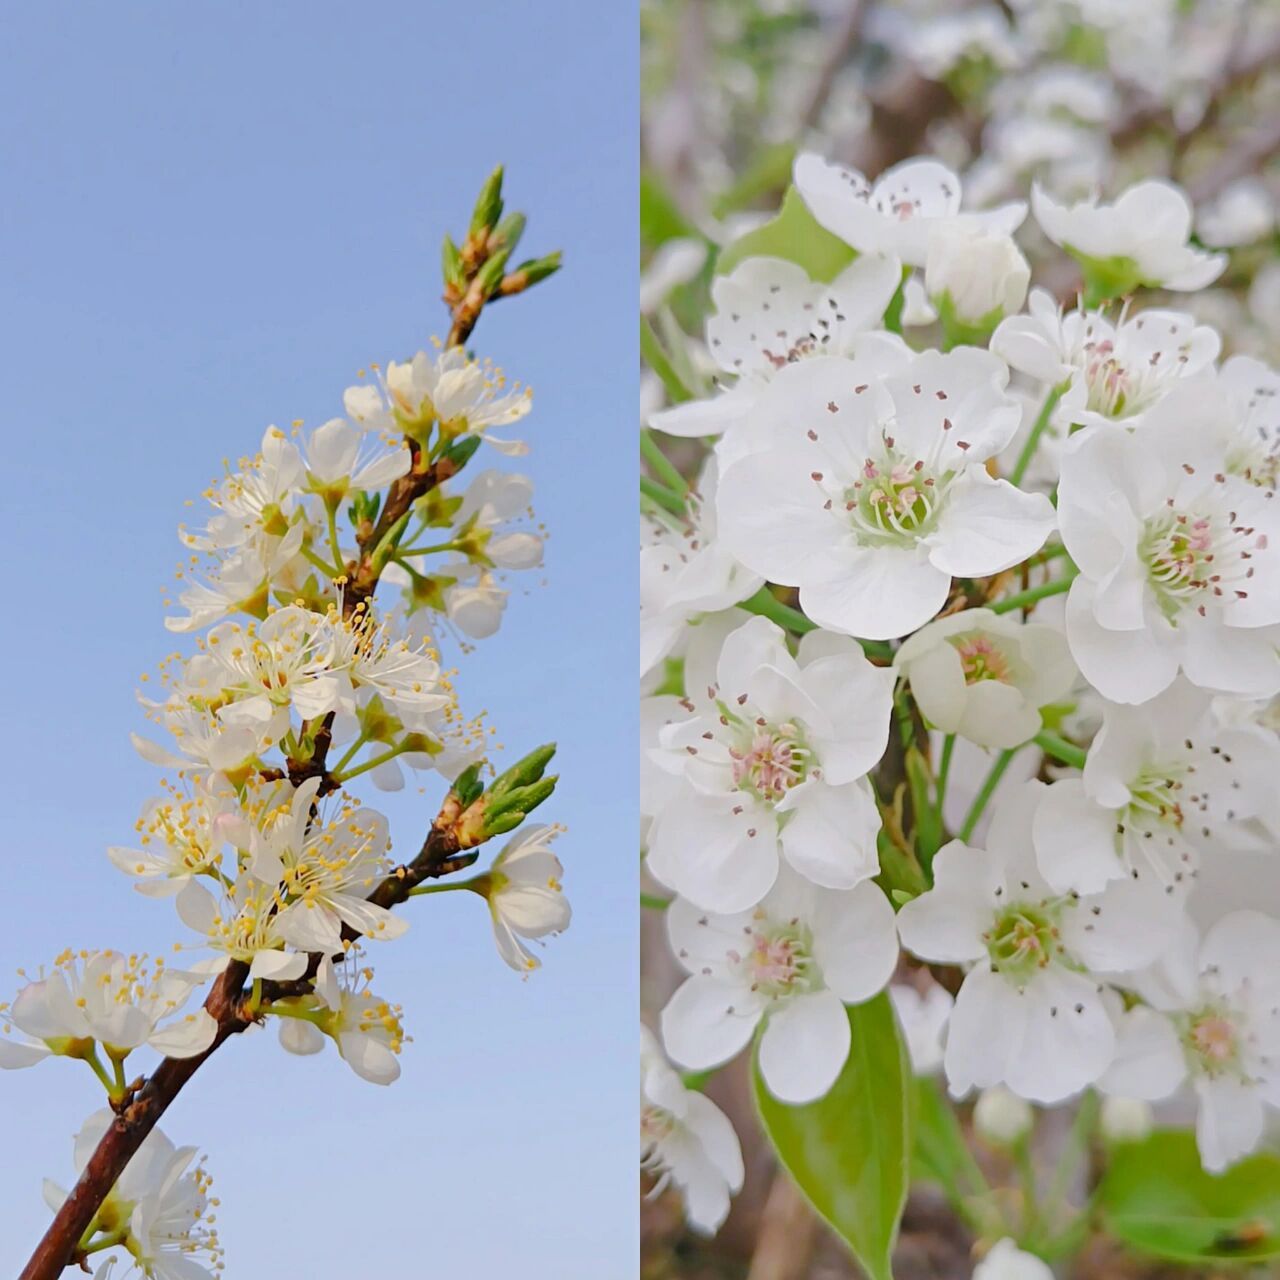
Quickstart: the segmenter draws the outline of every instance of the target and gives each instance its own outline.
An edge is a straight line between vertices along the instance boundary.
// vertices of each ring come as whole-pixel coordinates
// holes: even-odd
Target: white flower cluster
[[[172,745],[134,738],[141,756],[168,772],[138,818],[134,843],[109,849],[111,861],[149,898],[171,898],[202,955],[180,968],[112,952],[67,952],[0,1008],[0,1067],[25,1067],[52,1055],[86,1062],[121,1112],[143,1084],[124,1063],[144,1045],[171,1059],[198,1058],[227,1033],[209,1010],[188,1007],[192,994],[237,963],[246,976],[232,1031],[275,1017],[285,1050],[311,1055],[330,1041],[358,1076],[384,1086],[398,1078],[404,1035],[400,1008],[374,992],[362,949],[400,938],[409,926],[377,893],[405,873],[392,864],[388,821],[348,789],[362,775],[384,790],[404,787],[403,767],[436,771],[451,785],[439,820],[458,824],[457,863],[432,876],[469,866],[478,843],[514,830],[555,785],[540,775],[554,748],[543,748],[485,788],[479,777],[486,736],[479,721],[464,722],[432,635],[437,624],[478,638],[497,630],[506,596],[496,575],[539,565],[543,538],[521,524],[532,490],[526,477],[484,469],[464,488],[456,480],[483,441],[510,455],[524,449],[489,432],[524,417],[531,399],[454,347],[433,358],[424,354],[345,394],[347,415],[304,436],[268,428],[260,451],[205,494],[214,512],[201,532],[181,531],[185,545],[209,559],[204,576],[179,595],[187,613],[167,619],[171,632],[198,633],[193,654],[172,656],[161,667],[162,694],[141,699]],[[205,1173],[155,1130],[132,1159],[82,1236],[86,1257],[120,1244],[147,1277],[195,1280],[222,1269]],[[482,875],[417,886],[416,893],[465,888],[486,899],[499,956],[522,975],[540,964],[527,943],[565,929],[571,919],[551,841],[557,828],[531,825],[515,834]],[[109,1127],[110,1111],[91,1118],[76,1141],[78,1172]],[[371,598],[382,578],[403,589],[403,610],[381,613]],[[48,1198],[55,1211],[67,1196],[53,1187]]]
[[[642,553],[643,835],[648,875],[674,895],[664,908],[671,950],[688,975],[661,1013],[662,1042],[676,1065],[698,1072],[720,1066],[753,1042],[764,1085],[786,1104],[822,1098],[850,1054],[849,1006],[876,996],[902,965],[956,966],[959,995],[902,984],[892,990],[918,1072],[943,1069],[954,1097],[999,1088],[1028,1103],[1060,1104],[1090,1087],[1133,1101],[1194,1093],[1202,1164],[1218,1172],[1254,1149],[1280,1096],[1280,919],[1263,900],[1229,913],[1197,891],[1200,867],[1275,845],[1280,745],[1270,701],[1280,695],[1280,502],[1275,501],[1280,376],[1253,358],[1220,359],[1219,334],[1186,314],[1150,304],[1142,289],[1198,290],[1225,264],[1191,243],[1192,207],[1171,183],[1145,181],[1111,201],[1060,205],[1037,187],[1031,207],[1044,235],[1073,254],[1096,302],[1067,309],[1029,282],[1028,262],[1013,240],[1027,206],[969,212],[957,177],[936,161],[906,161],[870,184],[861,174],[802,154],[794,185],[812,217],[857,253],[829,285],[784,260],[747,257],[714,283],[706,340],[718,377],[712,394],[649,414],[654,432],[709,441],[694,494],[654,471]],[[736,1183],[720,1137],[683,1126],[678,1157],[661,1156],[701,1224],[723,1215],[700,1206]],[[928,291],[936,328],[903,327],[911,289]],[[996,1249],[982,1273],[1004,1274]]]

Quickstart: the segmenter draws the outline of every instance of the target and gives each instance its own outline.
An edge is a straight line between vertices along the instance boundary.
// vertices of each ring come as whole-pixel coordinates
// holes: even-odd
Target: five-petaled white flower
[[[571,909],[562,889],[563,867],[549,846],[558,828],[541,825],[530,825],[513,838],[496,857],[488,873],[478,878],[476,887],[488,901],[498,951],[504,961],[517,972],[526,973],[540,967],[540,962],[522,942],[521,938],[534,940],[562,932],[570,925]]]
[[[756,616],[729,634],[719,655],[714,684],[693,689],[676,710],[685,712],[662,728],[652,760],[685,783],[657,817],[650,832],[648,868],[659,880],[706,909],[732,913],[754,906],[768,892],[778,874],[780,857],[816,884],[847,889],[877,873],[876,837],[881,821],[866,775],[884,753],[891,711],[891,673],[872,666],[853,640],[814,631],[802,641],[797,659],[790,656],[780,627]]]
[[[672,950],[690,975],[671,998],[661,1015],[664,1046],[675,1061],[695,1070],[717,1066],[735,1056],[750,1040],[758,1023],[765,1022],[759,1045],[759,1066],[767,1087],[783,1102],[804,1103],[827,1094],[843,1067],[851,1045],[851,1030],[844,1004],[864,1002],[886,986],[899,957],[891,905],[878,887],[866,881],[847,891],[822,889],[785,870],[765,900],[750,910],[717,916],[680,897],[666,911]]]
[[[1006,393],[1007,369],[998,358],[972,347],[945,353],[925,352],[884,380],[870,381],[838,359],[814,361],[782,371],[756,405],[754,427],[770,442],[728,466],[721,478],[718,507],[721,535],[741,563],[778,583],[799,587],[802,609],[821,627],[870,638],[895,638],[918,628],[939,612],[948,597],[953,577],[979,577],[999,572],[1033,555],[1054,528],[1054,511],[1045,495],[1025,492],[989,474],[984,463],[1005,448],[1019,427],[1022,410]]]

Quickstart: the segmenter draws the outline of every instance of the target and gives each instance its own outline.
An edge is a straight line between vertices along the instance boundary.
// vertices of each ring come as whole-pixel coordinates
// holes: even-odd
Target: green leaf
[[[780,213],[772,220],[735,241],[721,253],[716,269],[718,274],[726,274],[748,257],[768,256],[786,259],[802,267],[814,281],[830,282],[855,259],[855,250],[819,225],[810,213],[794,187],[788,187]]]
[[[831,1091],[816,1102],[799,1106],[784,1105],[771,1095],[760,1073],[758,1055],[753,1069],[754,1094],[763,1126],[781,1162],[817,1213],[841,1236],[872,1280],[892,1280],[891,1257],[908,1188],[911,1147],[911,1104],[914,1085],[907,1056],[887,993],[882,993],[869,1002],[848,1009],[852,1041],[849,1059]]]
[[[674,201],[654,174],[646,171],[640,177],[640,226],[642,243],[649,249],[655,249],[670,239],[695,236],[699,234],[683,215]]]
[[[1258,1259],[1280,1256],[1280,1158],[1267,1154],[1252,1155],[1216,1177],[1202,1169],[1192,1132],[1163,1130],[1151,1134],[1145,1141],[1117,1146],[1099,1192],[1099,1203],[1107,1228],[1115,1237],[1133,1249],[1167,1259],[1193,1263],[1209,1260]]]

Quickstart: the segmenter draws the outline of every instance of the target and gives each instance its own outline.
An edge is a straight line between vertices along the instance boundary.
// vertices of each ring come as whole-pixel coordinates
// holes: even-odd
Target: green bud
[[[457,796],[460,806],[464,809],[470,806],[483,792],[484,788],[481,776],[482,763],[477,762],[466,769],[456,778],[452,786],[453,793]]]
[[[543,745],[533,750],[503,773],[491,785],[488,792],[491,797],[502,795],[517,787],[527,786],[541,779],[546,768],[556,753],[556,745],[552,743]]]
[[[442,250],[442,273],[444,282],[447,287],[452,287],[460,291],[464,289],[466,284],[465,271],[459,249],[450,236],[446,234],[443,241]]]
[[[476,435],[465,435],[457,439],[449,445],[441,456],[449,462],[455,473],[463,468],[479,448],[482,442],[480,437]]]
[[[501,218],[503,207],[501,195],[503,176],[503,167],[498,165],[483,184],[474,209],[468,234],[473,236],[493,229]]]
[[[498,249],[489,256],[477,274],[476,280],[483,293],[487,296],[494,292],[502,281],[507,263],[511,255],[512,249],[507,247]]]
[[[562,264],[562,252],[557,250],[540,258],[526,261],[518,266],[512,273],[522,281],[522,287],[526,288],[538,283],[557,272]]]
[[[484,837],[490,837],[505,834],[517,828],[523,821],[526,816],[524,812],[517,811],[495,817],[491,819],[486,819],[484,826]]]
[[[497,226],[491,239],[491,244],[497,247],[504,248],[511,252],[516,248],[524,232],[527,220],[524,214],[517,211],[509,214],[501,220]]]
[[[485,798],[485,827],[487,831],[491,818],[518,810],[526,815],[548,798],[553,793],[558,780],[558,776],[550,776],[527,786],[517,787],[496,796],[491,793]]]

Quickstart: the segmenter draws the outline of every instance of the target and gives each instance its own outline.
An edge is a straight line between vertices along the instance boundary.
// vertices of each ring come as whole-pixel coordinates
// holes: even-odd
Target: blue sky
[[[175,646],[162,627],[161,589],[180,556],[173,529],[224,459],[254,450],[266,423],[329,418],[358,367],[407,355],[444,326],[436,273],[441,232],[462,230],[482,175],[504,160],[514,203],[529,214],[528,250],[565,249],[567,268],[557,279],[483,317],[475,345],[535,388],[535,411],[524,424],[539,515],[551,526],[546,587],[512,599],[505,628],[463,667],[463,706],[487,708],[510,748],[557,738],[563,783],[547,815],[571,826],[560,847],[577,918],[527,984],[497,960],[480,901],[467,893],[422,899],[409,936],[377,956],[381,988],[404,1003],[413,1034],[400,1083],[386,1091],[360,1082],[336,1056],[290,1059],[266,1033],[218,1052],[170,1112],[164,1128],[177,1142],[200,1144],[216,1180],[229,1276],[242,1280],[432,1274],[586,1280],[634,1274],[636,965],[633,622],[633,476],[637,22],[627,5],[472,3],[9,6],[0,56],[0,349],[7,365],[4,435],[7,592],[1,972],[40,965],[66,945],[161,950],[184,933],[166,905],[144,901],[106,861],[105,846],[125,841],[157,775],[130,752],[128,731],[145,727],[132,698],[138,675]],[[0,1274],[15,1274],[44,1225],[40,1178],[70,1179],[71,1134],[99,1101],[89,1072],[59,1059],[0,1079],[6,1158],[0,1165]],[[434,798],[407,791],[386,807],[404,845],[416,845]]]

